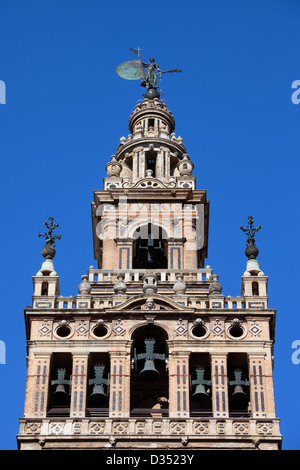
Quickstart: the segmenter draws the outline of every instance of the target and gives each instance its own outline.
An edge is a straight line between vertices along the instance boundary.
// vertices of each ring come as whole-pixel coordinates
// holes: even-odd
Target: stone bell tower
[[[181,137],[175,135],[175,119],[158,94],[148,87],[143,101],[136,105],[129,119],[129,136],[121,138],[115,153],[107,164],[102,190],[95,190],[91,209],[96,267],[91,266],[83,276],[76,297],[59,296],[59,275],[54,270],[53,236],[49,238],[43,253],[45,260],[33,279],[33,305],[25,310],[26,331],[28,343],[28,371],[24,415],[20,420],[18,443],[20,449],[227,449],[280,449],[281,436],[275,410],[272,372],[275,317],[276,311],[268,306],[267,286],[268,278],[259,268],[254,237],[253,219],[249,220],[246,254],[249,260],[241,278],[241,297],[224,296],[218,275],[206,264],[208,240],[209,204],[205,190],[196,189],[196,178],[192,174],[194,166]]]

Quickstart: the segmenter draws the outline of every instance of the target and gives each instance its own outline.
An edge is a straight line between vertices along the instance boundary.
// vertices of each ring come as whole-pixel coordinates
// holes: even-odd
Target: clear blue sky
[[[26,367],[26,348],[23,310],[26,305],[31,305],[32,279],[41,266],[43,241],[36,236],[50,215],[60,223],[61,240],[57,245],[55,268],[59,275],[62,296],[76,295],[81,276],[94,264],[90,204],[95,189],[102,189],[102,179],[106,174],[104,167],[116,150],[120,137],[128,134],[128,118],[144,91],[137,82],[122,80],[115,72],[117,65],[134,57],[129,48],[141,47],[143,61],[153,56],[163,69],[180,68],[184,73],[164,75],[162,83],[163,97],[176,119],[176,134],[182,136],[191,159],[194,163],[198,189],[206,189],[211,204],[208,263],[218,275],[225,295],[240,295],[241,276],[246,267],[245,238],[239,227],[247,224],[248,214],[263,226],[256,239],[260,252],[258,259],[262,270],[269,276],[269,306],[277,309],[275,356],[274,370],[277,414],[281,419],[284,449],[300,449],[298,425],[300,414],[299,404],[300,366],[292,363],[292,342],[300,338],[299,273],[299,152],[300,106],[291,102],[293,80],[300,80],[299,29],[300,3],[296,0],[199,0],[148,2],[139,1],[61,0],[1,0],[0,57],[0,78],[6,85],[6,105],[0,105],[1,207],[1,310],[0,339],[6,343],[6,364],[0,364],[0,449],[15,449],[19,418],[23,413]]]

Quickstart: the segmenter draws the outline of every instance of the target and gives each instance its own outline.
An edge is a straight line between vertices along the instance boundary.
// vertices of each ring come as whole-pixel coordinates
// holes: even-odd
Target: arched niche
[[[169,381],[167,368],[168,356],[168,351],[167,342],[168,336],[166,331],[162,328],[153,324],[148,324],[138,328],[132,333],[132,344],[131,359],[132,363],[131,378],[130,405],[130,412],[131,416],[159,417],[168,416]]]
[[[163,227],[157,224],[149,223],[138,226],[132,235],[133,240],[133,254],[132,265],[133,269],[166,269],[168,266],[168,255],[167,232]]]

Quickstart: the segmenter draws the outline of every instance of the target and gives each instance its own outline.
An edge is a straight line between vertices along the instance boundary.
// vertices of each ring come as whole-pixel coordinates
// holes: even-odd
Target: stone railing
[[[176,282],[176,275],[180,274],[183,275],[184,281],[205,281],[210,280],[212,273],[212,269],[208,267],[200,269],[184,269],[180,270],[174,269],[152,269],[150,273],[154,273],[161,282],[167,281]],[[109,270],[95,269],[91,266],[88,273],[89,282],[114,282],[116,279],[118,274],[124,274],[124,282],[142,282],[142,279],[147,270],[143,269],[136,269],[124,271],[125,270]]]
[[[183,420],[174,418],[122,418],[118,419],[106,418],[78,418],[74,419],[70,418],[53,418],[49,419],[21,418],[18,438],[19,437],[61,436],[100,437],[121,439],[148,438],[150,434],[153,438],[158,437],[185,438],[189,440],[201,439],[202,437],[207,439],[222,435],[224,438],[241,436],[242,437],[251,437],[255,436],[258,438],[270,437],[280,438],[279,419],[275,418],[271,419],[263,418],[258,419],[250,418],[228,419],[206,418],[187,418]]]

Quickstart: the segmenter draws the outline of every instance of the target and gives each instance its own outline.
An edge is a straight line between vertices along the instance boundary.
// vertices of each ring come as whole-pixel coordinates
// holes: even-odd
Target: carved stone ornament
[[[123,282],[124,278],[124,276],[123,274],[119,274],[117,277],[117,281],[115,285],[114,286],[114,290],[115,294],[120,295],[125,294],[127,289],[127,287],[125,283]]]
[[[177,282],[174,284],[173,289],[176,295],[177,294],[185,294],[186,289],[187,287],[184,281],[183,280],[183,275],[181,274],[177,274],[179,275],[176,275]]]
[[[88,276],[86,275],[82,275],[81,277],[82,281],[80,285],[78,286],[78,290],[80,295],[89,295],[91,291],[91,286],[89,282],[88,281]]]
[[[142,309],[147,310],[158,310],[160,309],[159,305],[158,305],[155,303],[153,298],[149,297],[146,301],[144,305],[143,304]]]

